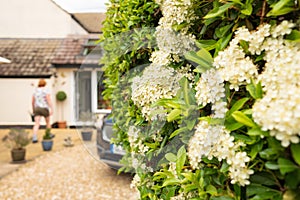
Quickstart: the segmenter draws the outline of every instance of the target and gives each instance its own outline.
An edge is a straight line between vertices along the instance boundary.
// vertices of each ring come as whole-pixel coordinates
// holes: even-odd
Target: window
[[[84,46],[82,53],[83,57],[84,56],[90,55],[88,56],[95,55],[99,55],[97,56],[101,55],[102,52],[100,46],[98,46],[98,40],[100,39],[88,39],[88,40]]]
[[[111,108],[110,103],[108,100],[104,100],[102,94],[105,89],[103,82],[103,73],[102,71],[98,71],[97,74],[97,108],[98,110],[105,109],[109,109]]]

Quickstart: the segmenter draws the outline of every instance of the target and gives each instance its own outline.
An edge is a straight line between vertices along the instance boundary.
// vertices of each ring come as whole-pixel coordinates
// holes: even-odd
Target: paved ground
[[[132,177],[129,175],[117,175],[115,170],[109,168],[97,158],[95,145],[95,141],[83,143],[76,129],[54,129],[51,131],[55,134],[53,150],[50,152],[44,152],[40,142],[35,144],[30,144],[26,147],[27,151],[26,156],[27,162],[23,164],[11,164],[10,150],[5,147],[1,140],[0,151],[0,199],[10,199],[15,200],[19,199],[26,200],[45,199],[50,200],[54,199],[61,200],[69,199],[98,200],[123,200],[127,199],[134,200],[138,199],[136,191],[129,188]],[[64,138],[71,137],[75,145],[72,147],[64,147]],[[0,137],[7,133],[9,130],[0,130]],[[43,133],[42,129],[39,133],[39,139],[41,140]],[[95,140],[95,133],[92,139]]]
[[[52,133],[56,135],[54,139],[53,151],[57,151],[67,148],[63,145],[64,141],[64,137],[65,138],[69,136],[71,137],[74,144],[74,145],[78,145],[82,144],[82,141],[80,137],[79,132],[75,129],[52,129]],[[7,148],[4,143],[0,140],[0,178],[4,176],[10,172],[21,166],[20,164],[12,164],[11,161],[10,149]],[[27,162],[30,162],[36,158],[42,155],[50,153],[42,150],[41,142],[34,144],[30,143],[27,147],[26,145],[26,158]],[[0,139],[10,131],[7,129],[0,129]],[[41,140],[45,130],[40,130],[38,134],[39,140],[40,142]],[[32,131],[30,130],[26,130],[29,132],[30,136],[32,135]]]

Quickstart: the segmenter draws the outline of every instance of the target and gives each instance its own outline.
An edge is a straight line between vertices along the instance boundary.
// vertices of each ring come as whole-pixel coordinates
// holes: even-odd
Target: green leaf
[[[180,180],[179,180],[175,178],[169,178],[171,179],[166,179],[163,184],[162,187],[165,187],[171,185],[176,185],[180,184]]]
[[[283,9],[276,11],[276,12],[272,10],[269,12],[267,14],[268,17],[273,16],[278,16],[287,14],[295,10],[292,8],[283,8]]]
[[[278,149],[272,148],[269,148],[265,149],[263,151],[259,152],[259,154],[261,158],[269,160],[274,159],[277,157],[278,157],[278,153],[279,153]]]
[[[249,130],[248,130],[247,134],[251,136],[269,136],[269,132],[265,131],[262,131],[261,128],[257,127],[253,128]]]
[[[190,120],[186,121],[186,128],[190,131],[194,128],[197,121],[196,117],[195,119]]]
[[[221,27],[216,29],[215,33],[216,35],[216,37],[221,38],[225,37],[226,34],[227,36],[227,32],[232,28],[234,24],[233,23],[225,26],[223,25],[225,24],[221,24]]]
[[[268,17],[273,16],[277,16],[286,14],[294,10],[292,7],[293,5],[293,0],[281,0],[277,2],[270,5],[270,7],[273,8],[269,11],[271,12],[268,12],[266,16]]]
[[[287,174],[285,178],[286,184],[288,188],[293,189],[297,189],[297,188],[300,183],[300,169],[296,170],[292,172]]]
[[[220,172],[224,173],[228,171],[229,167],[230,166],[226,163],[228,162],[223,162],[221,168],[220,167]]]
[[[170,135],[169,139],[170,139],[183,132],[185,132],[189,130],[187,127],[182,127],[176,130]]]
[[[204,60],[210,65],[212,65],[213,59],[211,55],[208,50],[207,50],[204,48],[201,49],[195,53]]]
[[[186,105],[187,106],[190,108],[193,108],[189,105],[195,105],[196,103],[196,101],[195,96],[191,90],[189,82],[187,78],[185,77],[179,80],[181,81],[179,81],[181,88],[182,88],[180,92],[181,92],[181,95],[183,95],[183,98]]]
[[[253,11],[252,4],[248,3],[248,5],[247,3],[245,9],[241,10],[241,13],[248,16],[251,15],[252,11]]]
[[[179,118],[180,118],[180,116],[182,112],[180,109],[175,109],[173,110],[168,114],[167,119],[168,122],[171,122]]]
[[[300,145],[299,143],[297,144],[291,144],[291,150],[292,156],[295,161],[299,166],[300,164]]]
[[[256,183],[264,185],[271,186],[277,185],[276,178],[277,177],[274,177],[271,173],[263,172],[258,172],[256,173],[252,175],[251,174],[250,181],[252,183]]]
[[[251,151],[250,151],[249,155],[251,158],[251,160],[255,159],[258,153],[262,150],[263,146],[263,142],[261,141],[255,144],[251,147]]]
[[[296,30],[292,30],[292,32],[288,35],[286,37],[287,40],[291,40],[296,42],[300,42],[300,31]]]
[[[243,126],[245,126],[241,123],[236,122],[238,123],[225,124],[226,129],[230,131],[233,131],[238,129],[242,127]]]
[[[175,154],[171,153],[167,153],[165,156],[166,159],[171,162],[176,162],[177,158],[177,156]]]
[[[211,195],[216,195],[218,192],[216,188],[212,185],[208,185],[206,188],[206,192],[210,194]]]
[[[229,34],[225,37],[220,39],[221,43],[220,48],[219,50],[223,50],[228,44],[232,37],[232,33],[230,34]]]
[[[198,54],[198,52],[191,51],[186,53],[184,56],[187,60],[197,63],[199,66],[196,67],[196,70],[200,71],[198,72],[203,72],[211,68],[212,67],[212,63],[211,56],[207,50],[203,49],[201,49]],[[207,55],[209,54],[210,56]]]
[[[276,162],[268,161],[265,163],[266,168],[273,170],[278,170],[279,168],[279,166]]]
[[[283,158],[279,158],[278,161],[279,169],[282,175],[286,175],[285,174],[293,171],[299,168],[291,161]]]
[[[207,50],[208,51],[213,50],[215,47],[216,41],[214,40],[200,40],[196,42],[196,46],[201,49],[203,48]]]
[[[228,112],[227,115],[229,116],[234,112],[240,110],[249,99],[250,98],[243,98],[241,99],[234,103],[234,104]]]
[[[186,151],[185,146],[182,146],[178,151],[177,155],[176,168],[177,173],[180,174],[181,171],[185,163],[186,159]]]
[[[239,111],[236,111],[232,113],[233,118],[238,122],[250,127],[256,127],[256,125],[253,121],[253,120],[246,116],[243,112]]]
[[[247,187],[247,196],[257,195],[261,197],[261,198],[256,197],[255,199],[258,200],[269,200],[274,198],[269,198],[275,196],[279,196],[281,192],[271,188],[264,186],[260,184],[256,184],[254,183],[248,186]],[[251,200],[253,199],[252,197]]]
[[[209,199],[211,200],[234,200],[234,198],[227,196],[222,196],[216,197],[214,196]]]
[[[263,93],[261,84],[260,82],[256,84],[255,84],[253,80],[251,80],[251,83],[246,86],[246,89],[254,99],[261,99],[262,97],[262,93]]]
[[[199,187],[195,184],[194,183],[190,184],[181,186],[183,187],[185,192],[187,193],[191,191],[199,189],[197,188]]]
[[[225,12],[232,6],[235,4],[233,3],[228,3],[226,4],[225,4],[219,7],[216,7],[212,10],[205,16],[204,15],[204,19],[215,18],[215,17],[219,17]]]
[[[245,143],[251,145],[255,143],[256,142],[255,138],[252,138],[248,136],[240,134],[234,134],[235,139],[240,140]]]

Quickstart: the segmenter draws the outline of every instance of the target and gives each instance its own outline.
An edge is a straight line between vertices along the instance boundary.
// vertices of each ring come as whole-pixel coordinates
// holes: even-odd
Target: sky
[[[70,13],[87,12],[105,12],[106,8],[105,3],[109,2],[109,0],[52,0],[55,2],[61,7],[65,10]]]

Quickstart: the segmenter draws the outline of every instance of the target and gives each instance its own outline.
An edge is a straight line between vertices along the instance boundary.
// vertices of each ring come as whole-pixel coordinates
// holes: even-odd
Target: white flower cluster
[[[132,150],[139,154],[143,154],[147,152],[149,149],[149,147],[143,144],[143,140],[139,135],[140,130],[138,129],[134,126],[130,126],[128,132],[128,139],[130,143],[130,146]]]
[[[182,66],[179,70],[178,68],[178,73],[180,73],[184,75],[188,80],[193,81],[195,80],[195,77],[192,70],[192,65],[188,64],[186,66]]]
[[[197,103],[204,106],[210,103],[214,103],[221,100],[221,99],[225,97],[225,90],[223,81],[218,73],[218,71],[214,69],[211,69],[201,74],[201,77],[198,82],[195,88],[196,90],[196,95]]]
[[[230,84],[230,89],[234,89],[238,91],[240,85],[244,85],[251,82],[251,78],[256,77],[258,73],[257,68],[253,63],[250,57],[246,56],[246,55],[243,50],[238,44],[239,40],[239,36],[237,36],[237,39],[233,39],[230,43],[230,45],[223,51],[219,52],[218,56],[214,59],[214,63],[213,64],[217,69],[223,81],[228,81]]]
[[[136,173],[133,178],[130,185],[130,188],[135,189],[137,189],[138,185],[139,187],[141,183],[141,179],[138,174],[139,173]]]
[[[194,36],[190,34],[188,35],[181,32],[178,33],[171,28],[167,28],[157,27],[155,33],[158,46],[159,50],[155,52],[151,55],[150,61],[151,61],[158,64],[165,65],[169,64],[171,62],[180,62],[181,60],[179,56],[181,56],[187,52],[195,49],[195,38]]]
[[[193,191],[186,193],[182,192],[180,193],[176,196],[171,197],[170,200],[189,200],[194,198],[198,196],[199,196],[198,191]]]
[[[181,61],[179,56],[181,56],[188,51],[195,50],[195,38],[192,34],[187,34],[187,31],[192,24],[191,22],[196,19],[196,15],[194,13],[193,4],[192,0],[157,0],[156,3],[160,4],[163,17],[160,18],[159,25],[156,29],[156,38],[159,50],[153,53],[150,60],[154,63],[162,65],[167,65],[173,62],[177,62]],[[186,25],[179,33],[173,30],[173,26],[183,24],[185,21]]]
[[[299,143],[300,129],[300,81],[300,47],[294,43],[283,40],[282,36],[285,33],[290,33],[290,28],[294,26],[284,20],[281,24],[273,28],[273,32],[271,32],[273,38],[267,38],[261,48],[266,51],[264,59],[266,60],[265,68],[263,72],[259,77],[259,79],[262,83],[263,89],[266,93],[262,99],[254,104],[253,109],[253,117],[256,123],[262,126],[262,130],[270,130],[270,134],[280,140],[283,147],[289,146],[291,142],[294,143]],[[274,36],[278,36],[278,38],[274,38]]]
[[[196,94],[195,96],[197,100],[197,103],[200,105],[206,106],[207,104],[212,103],[212,111],[214,111],[214,113],[212,117],[217,118],[224,118],[227,111],[227,103],[223,101],[223,98],[225,98],[225,90],[223,81],[219,74],[217,70],[213,69],[211,69],[201,74],[201,77],[196,85],[195,90],[196,88]]]
[[[151,166],[147,166],[145,160],[144,162],[145,154],[138,153],[132,152],[131,153],[131,166],[137,171],[139,171],[143,170],[143,172],[148,173],[148,172],[152,172],[154,171],[152,167]]]
[[[186,26],[186,30],[191,26],[193,25],[193,21],[198,18],[197,17],[194,12],[193,5],[193,0],[156,0],[156,4],[157,3],[161,5],[161,9],[163,16],[160,20],[159,23],[161,27],[166,28],[170,28],[174,25],[179,25],[185,22],[187,27]]]
[[[185,75],[178,72],[172,68],[159,65],[153,63],[147,67],[144,71],[142,76],[138,76],[133,78],[132,83],[132,99],[135,104],[140,107],[143,115],[148,121],[155,118],[158,116],[151,116],[151,112],[157,109],[152,107],[152,104],[158,100],[164,98],[173,98],[179,89],[180,89],[179,80]]]
[[[231,183],[238,183],[243,186],[249,184],[249,177],[254,171],[247,168],[246,163],[250,161],[250,159],[245,152],[239,152],[238,149],[243,144],[239,143],[234,143],[234,138],[230,135],[229,131],[226,130],[224,126],[220,125],[211,125],[206,121],[200,121],[196,128],[195,135],[189,140],[188,155],[191,166],[195,169],[199,168],[203,157],[208,157],[206,158],[211,159],[214,157],[218,158],[219,161],[225,159],[230,166],[229,169],[229,174],[232,180]]]

